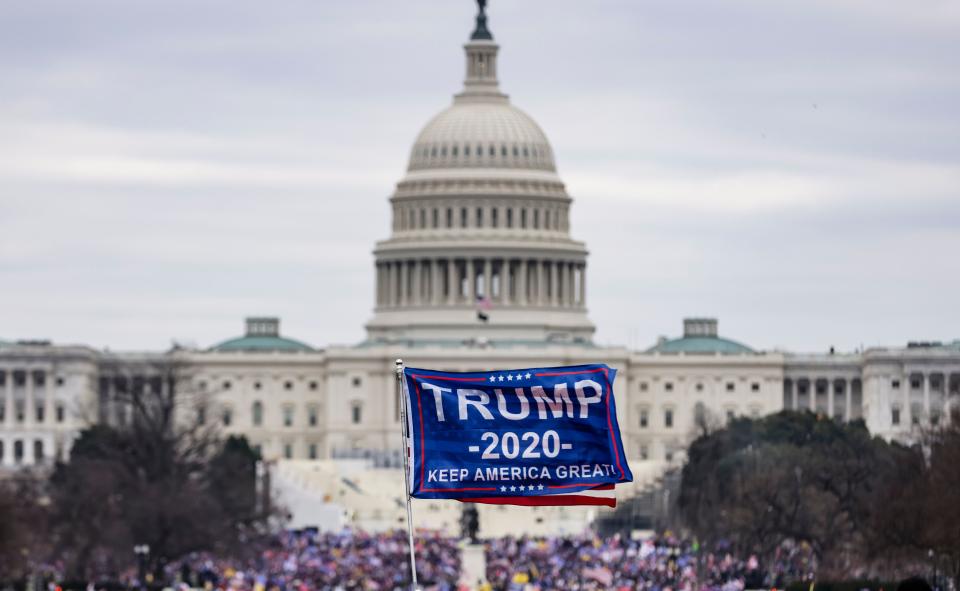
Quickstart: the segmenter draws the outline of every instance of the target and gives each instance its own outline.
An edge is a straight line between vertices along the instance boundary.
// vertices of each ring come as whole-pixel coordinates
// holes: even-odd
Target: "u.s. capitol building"
[[[808,409],[839,421],[863,419],[872,432],[890,438],[909,438],[921,428],[944,420],[960,402],[960,341],[813,354],[760,351],[720,335],[715,318],[685,318],[682,334],[641,351],[593,345],[588,308],[587,246],[571,235],[570,197],[557,170],[552,147],[536,122],[502,93],[497,76],[498,47],[482,13],[466,46],[466,80],[450,106],[428,122],[414,142],[407,170],[390,199],[392,225],[389,237],[375,245],[373,310],[364,343],[321,348],[282,335],[278,318],[248,318],[244,334],[206,349],[148,353],[120,353],[36,341],[0,342],[0,465],[8,468],[47,463],[66,456],[79,430],[94,422],[121,424],[131,419],[125,396],[172,385],[155,373],[163,360],[174,359],[185,368],[177,388],[185,395],[179,412],[192,420],[219,423],[225,433],[244,434],[265,458],[322,459],[365,456],[389,457],[399,449],[399,401],[395,394],[394,359],[403,358],[409,365],[464,371],[605,362],[620,369],[617,388],[619,418],[628,458],[678,463],[688,442],[702,430],[739,415],[758,416],[784,409]]]

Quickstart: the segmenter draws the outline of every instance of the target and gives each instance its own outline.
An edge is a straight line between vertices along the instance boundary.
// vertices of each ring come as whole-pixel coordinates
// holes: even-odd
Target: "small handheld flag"
[[[454,499],[471,502],[524,505],[615,505],[615,498],[594,496],[595,491],[613,490],[615,484],[633,481],[621,441],[613,390],[615,370],[603,364],[564,367],[458,373],[404,367],[402,384],[406,405],[411,460],[408,480],[412,497]]]

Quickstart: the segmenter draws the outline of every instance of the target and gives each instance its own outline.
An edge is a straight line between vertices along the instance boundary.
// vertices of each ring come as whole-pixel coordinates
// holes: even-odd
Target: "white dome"
[[[468,167],[517,168],[556,171],[553,154],[545,134],[530,116],[509,104],[506,100],[494,101],[459,101],[433,118],[423,129],[416,140],[411,153],[409,170],[436,168]]]

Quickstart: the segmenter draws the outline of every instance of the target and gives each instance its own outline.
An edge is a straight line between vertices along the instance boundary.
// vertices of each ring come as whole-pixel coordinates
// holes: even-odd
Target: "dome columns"
[[[586,266],[583,260],[547,258],[462,256],[421,258],[381,261],[376,264],[377,285],[376,290],[378,308],[412,308],[473,307],[482,299],[487,299],[492,306],[570,309],[584,309],[586,290],[585,274]]]

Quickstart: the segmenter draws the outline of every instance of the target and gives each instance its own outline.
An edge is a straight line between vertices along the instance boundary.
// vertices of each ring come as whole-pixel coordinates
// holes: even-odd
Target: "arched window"
[[[252,406],[252,421],[254,426],[262,426],[263,422],[263,404],[259,401],[255,401]]]

